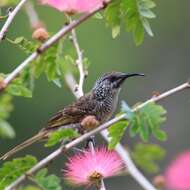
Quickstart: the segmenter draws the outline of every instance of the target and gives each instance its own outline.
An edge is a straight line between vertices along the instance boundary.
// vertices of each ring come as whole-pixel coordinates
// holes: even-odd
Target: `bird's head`
[[[94,86],[93,90],[96,94],[101,96],[102,97],[107,96],[111,94],[115,93],[119,91],[121,86],[127,78],[135,76],[144,76],[144,74],[140,73],[132,73],[114,72],[108,72],[110,73],[106,73],[97,80]]]

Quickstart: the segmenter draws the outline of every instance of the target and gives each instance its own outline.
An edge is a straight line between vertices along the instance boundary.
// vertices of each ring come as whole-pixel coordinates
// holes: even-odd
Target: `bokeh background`
[[[99,20],[91,19],[81,25],[77,30],[79,36],[80,46],[85,50],[85,54],[89,59],[91,63],[89,70],[89,75],[85,83],[85,91],[89,91],[98,76],[105,72],[115,70],[129,72],[142,72],[146,74],[146,78],[131,78],[126,82],[120,95],[120,99],[127,100],[128,104],[132,105],[139,101],[143,101],[150,97],[154,90],[162,92],[178,85],[186,81],[190,76],[190,39],[189,41],[190,27],[189,23],[190,17],[189,9],[190,5],[190,1],[184,0],[171,0],[163,1],[157,1],[157,7],[155,10],[157,17],[151,23],[155,36],[152,38],[147,35],[142,45],[138,47],[135,46],[131,35],[122,30],[121,34],[117,39],[113,40],[111,36],[111,30],[105,26],[105,23]],[[33,99],[18,97],[14,98],[15,109],[11,116],[9,121],[13,125],[16,132],[16,138],[12,140],[4,140],[0,139],[0,155],[12,147],[35,134],[57,110],[72,102],[75,99],[65,85],[61,89],[50,83],[48,83],[45,77],[41,77],[36,83]],[[164,160],[160,164],[162,173],[170,161],[179,153],[190,148],[190,142],[189,138],[190,130],[190,121],[189,117],[190,111],[190,92],[187,90],[168,98],[160,102],[168,110],[167,121],[162,127],[168,132],[168,140],[161,143],[152,138],[150,142],[159,143],[167,150],[167,154]],[[5,41],[0,46],[0,72],[8,73],[14,69],[26,56],[22,51]],[[40,16],[50,32],[56,32],[64,23],[64,15],[53,9],[36,4],[35,6]],[[23,11],[18,14],[10,28],[9,33],[9,37],[13,39],[19,36],[24,36],[31,38],[31,31],[26,14]],[[122,190],[127,189],[139,190],[142,189],[131,177],[121,177],[109,180],[106,184],[109,190],[118,189]],[[31,154],[35,155],[40,159],[47,155],[53,149],[46,149],[41,145],[37,144],[17,155]],[[50,170],[54,171],[60,176],[60,169],[64,164],[64,158],[60,157],[50,165]],[[131,146],[137,142],[139,142],[139,138],[130,139],[127,133],[122,142]]]

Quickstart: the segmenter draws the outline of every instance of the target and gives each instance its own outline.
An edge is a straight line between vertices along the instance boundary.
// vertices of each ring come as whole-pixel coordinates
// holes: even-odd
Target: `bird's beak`
[[[119,77],[118,75],[118,80],[116,81],[117,85],[115,86],[119,87],[127,78],[135,76],[146,76],[142,73],[129,73],[131,74],[127,73],[122,73]]]
[[[146,76],[142,73],[131,73],[129,74],[125,73],[121,75],[121,78],[126,79],[130,77],[137,76]]]

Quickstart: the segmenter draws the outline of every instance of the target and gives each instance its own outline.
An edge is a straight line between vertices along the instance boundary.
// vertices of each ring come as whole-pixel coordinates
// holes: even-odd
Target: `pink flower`
[[[68,163],[66,163],[66,168],[64,171],[64,175],[65,179],[73,185],[78,186],[85,185],[89,186],[90,185],[95,184],[101,180],[101,179],[113,176],[119,173],[123,167],[122,161],[118,155],[115,151],[108,151],[106,148],[102,147],[104,148],[99,148],[95,149],[94,155],[91,151],[87,151],[83,153],[79,153],[69,159]]]
[[[173,190],[190,190],[190,151],[186,151],[178,156],[169,166],[166,171],[166,183],[168,187],[168,189]]]
[[[43,4],[48,4],[48,5],[57,9],[60,11],[66,12],[69,13],[86,13],[94,10],[104,5],[105,0],[41,0],[39,1]],[[108,0],[106,0],[107,3]]]

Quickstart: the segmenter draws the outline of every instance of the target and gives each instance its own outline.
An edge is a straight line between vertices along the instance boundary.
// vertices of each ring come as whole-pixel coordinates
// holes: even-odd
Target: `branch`
[[[144,176],[137,168],[131,158],[130,155],[126,149],[119,143],[118,143],[115,148],[115,149],[122,159],[125,165],[128,172],[134,179],[138,183],[146,190],[156,190],[156,189]],[[106,130],[102,131],[101,130],[101,134],[108,143],[110,140],[108,136],[108,131]]]
[[[83,53],[80,48],[77,37],[75,30],[73,29],[71,33],[72,37],[73,44],[76,50],[77,56],[78,54],[78,60],[77,58],[76,62],[79,72],[80,77],[79,80],[78,88],[73,91],[73,87],[76,88],[77,84],[75,79],[73,75],[72,76],[71,72],[69,76],[74,80],[67,80],[67,83],[73,93],[77,99],[84,95],[83,88],[84,81],[85,77],[85,72],[83,62]],[[95,150],[94,145],[92,141],[89,141],[88,145],[93,155],[95,154]],[[103,179],[102,179],[98,188],[101,190],[106,190],[105,185]],[[71,23],[72,21],[72,20],[69,16],[68,18]]]
[[[61,29],[59,31],[43,44],[33,53],[27,58],[12,72],[2,81],[0,83],[0,91],[1,91],[6,88],[9,83],[16,77],[18,76],[21,71],[33,61],[44,52],[58,41],[64,36],[68,33],[73,29],[75,28],[97,12],[103,9],[105,7],[100,7],[80,17],[79,19],[72,22],[68,25],[65,26]]]
[[[73,75],[71,74],[73,73],[68,72],[64,74],[64,78],[67,85],[73,94],[76,98],[80,98],[81,96],[79,93],[78,89],[77,91],[78,86],[76,81]]]
[[[84,95],[83,88],[84,81],[85,77],[85,72],[83,62],[83,53],[81,49],[80,48],[77,37],[75,30],[73,29],[71,33],[72,34],[72,38],[73,44],[76,50],[78,56],[78,60],[77,58],[76,63],[79,71],[79,75],[80,75],[78,87],[76,91],[78,94],[77,96],[75,92],[76,98],[78,98]],[[93,142],[89,141],[89,144],[88,145],[92,153],[95,154],[95,150]],[[105,185],[103,179],[100,182],[100,190],[106,190]],[[71,85],[70,81],[66,81],[70,83],[68,84],[71,88],[72,83]],[[72,85],[75,86],[76,86],[76,84]],[[72,21],[70,18],[70,22]],[[72,73],[71,75],[73,76]]]
[[[31,1],[27,1],[29,2],[26,2],[24,9],[25,7],[25,11],[28,17],[30,24],[30,25],[32,29],[36,29],[37,28],[41,26],[39,25],[43,25],[42,24],[35,9],[34,10],[34,6],[32,2]]]
[[[108,128],[108,127],[122,119],[124,119],[126,118],[126,114],[123,114],[101,125],[97,128],[81,136],[69,143],[64,146],[62,146],[46,157],[39,162],[24,175],[21,176],[14,182],[6,188],[4,189],[7,190],[11,190],[18,186],[20,183],[26,179],[28,175],[32,175],[39,170],[44,167],[50,162],[60,155],[64,152],[77,145],[91,136],[96,134],[103,130]],[[188,82],[185,83],[177,87],[167,91],[159,95],[148,100],[144,103],[140,104],[140,105],[133,109],[133,111],[137,111],[143,107],[144,106],[151,102],[156,102],[167,97],[176,93],[184,90],[188,88],[190,88],[190,83]],[[135,173],[133,170],[133,175],[135,175]]]
[[[21,0],[19,3],[11,13],[10,11],[8,18],[2,28],[0,32],[0,42],[3,40],[7,32],[9,27],[13,21],[15,16],[16,16],[19,11],[25,3],[27,0]]]
[[[77,58],[76,63],[79,71],[80,77],[78,87],[78,91],[81,96],[83,95],[83,85],[85,77],[85,73],[83,65],[83,53],[79,46],[77,36],[75,31],[74,29],[71,31],[72,35],[72,40],[78,56],[78,60]]]

